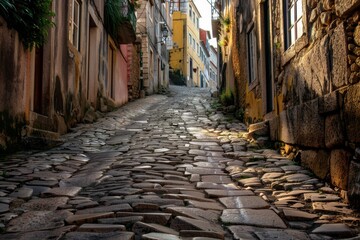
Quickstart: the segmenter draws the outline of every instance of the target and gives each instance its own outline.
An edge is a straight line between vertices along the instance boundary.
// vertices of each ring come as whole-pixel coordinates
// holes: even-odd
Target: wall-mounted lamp
[[[159,24],[161,24],[160,30],[161,32],[161,40],[158,42],[156,43],[160,43],[165,44],[166,41],[168,36],[169,36],[169,32],[165,23],[166,22],[159,22]]]

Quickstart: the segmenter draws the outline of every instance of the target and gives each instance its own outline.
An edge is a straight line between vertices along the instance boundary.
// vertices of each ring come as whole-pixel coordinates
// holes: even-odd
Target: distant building
[[[199,33],[199,19],[201,16],[193,1],[189,1],[175,0],[173,3],[173,42],[174,46],[170,53],[170,67],[174,70],[178,70],[186,79],[187,86],[194,86],[201,87],[201,75],[204,71],[204,64],[200,57],[201,45]]]
[[[158,0],[151,0],[147,1],[143,0],[140,3],[140,8],[138,9],[137,32],[137,36],[141,44],[141,66],[140,81],[146,94],[157,93],[161,87],[168,87],[169,81],[169,51],[172,47],[172,18],[170,10],[170,4],[168,1]]]

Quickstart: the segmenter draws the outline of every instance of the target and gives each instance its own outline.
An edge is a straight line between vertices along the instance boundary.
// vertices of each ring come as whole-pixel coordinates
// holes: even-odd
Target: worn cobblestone
[[[25,151],[8,156],[0,162],[0,217],[4,230],[1,239],[109,239],[313,239],[360,238],[358,226],[360,218],[340,197],[340,192],[320,180],[313,177],[312,173],[271,149],[261,148],[262,144],[247,138],[247,126],[211,107],[210,93],[203,89],[171,86],[172,96],[154,95],[128,104],[91,124],[80,124],[69,133],[61,137],[64,143],[52,149],[39,152]]]

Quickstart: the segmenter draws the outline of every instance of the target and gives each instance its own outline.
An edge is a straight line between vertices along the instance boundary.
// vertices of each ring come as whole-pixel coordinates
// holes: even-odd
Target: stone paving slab
[[[141,236],[144,234],[153,232],[157,232],[175,235],[179,235],[179,232],[171,228],[167,227],[158,224],[139,222],[137,222],[133,225],[132,230],[136,235]]]
[[[210,197],[219,197],[236,196],[251,196],[255,194],[252,191],[248,190],[227,190],[209,189],[205,189],[206,194]]]
[[[147,240],[181,240],[181,238],[179,236],[171,234],[161,233],[151,232],[153,233],[150,233],[142,235],[142,239]]]
[[[55,198],[47,198],[41,199],[43,198],[33,199],[25,203],[21,206],[24,210],[33,211],[53,211],[66,204],[69,198],[67,197],[59,197]]]
[[[94,213],[80,214],[76,214],[66,218],[65,221],[69,224],[76,224],[91,223],[96,221],[99,219],[113,217],[116,215],[112,212],[102,212],[100,213]]]
[[[181,216],[177,216],[172,222],[170,227],[178,231],[187,230],[201,230],[206,231],[220,233],[218,234],[224,235],[224,230],[218,225],[214,223],[202,220],[185,217]]]
[[[111,212],[128,211],[132,211],[132,207],[129,204],[125,203],[123,204],[119,204],[107,206],[101,206],[93,208],[89,208],[81,210],[76,211],[77,214],[87,214],[94,213]]]
[[[47,191],[45,191],[41,194],[46,197],[49,196],[56,196],[61,197],[59,196],[73,197],[79,193],[81,189],[81,187],[77,187],[73,186],[74,187],[59,187],[53,188]]]
[[[212,222],[216,222],[220,216],[220,211],[212,210],[206,210],[198,208],[188,207],[169,207],[165,209],[165,211],[171,213],[176,216],[183,216],[195,219],[204,220],[206,220]]]
[[[6,233],[1,235],[2,240],[3,239],[12,240],[20,240],[41,239],[59,239],[68,232],[76,229],[76,225],[69,225],[71,226],[67,226],[50,230],[36,231],[27,232],[15,233]]]
[[[7,232],[22,232],[35,231],[53,229],[65,226],[64,225],[64,220],[69,217],[73,215],[71,212],[64,210],[60,210],[58,211],[31,211],[23,213],[21,216],[10,221],[8,225]]]
[[[225,209],[221,215],[221,219],[224,223],[229,224],[239,224],[256,226],[261,227],[285,228],[286,226],[282,219],[273,211],[267,209],[263,210],[245,209]]]
[[[95,224],[85,223],[87,224],[82,224],[77,230],[77,231],[82,232],[99,232],[97,233],[108,232],[125,231],[126,229],[124,225],[116,224]]]
[[[64,240],[86,240],[93,239],[112,240],[132,240],[134,237],[134,233],[130,232],[118,231],[114,232],[104,233],[82,232],[72,232],[65,235]]]
[[[237,209],[244,208],[257,209],[268,208],[271,206],[260,197],[256,196],[237,196],[235,197],[227,197],[219,198],[219,200],[226,208],[231,209]]]

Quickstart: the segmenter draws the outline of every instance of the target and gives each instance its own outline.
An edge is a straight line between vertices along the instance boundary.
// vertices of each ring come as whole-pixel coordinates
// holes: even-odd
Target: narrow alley
[[[0,186],[1,239],[62,239],[67,240],[84,239],[196,239],[359,239],[358,226],[360,219],[341,199],[338,192],[314,177],[312,173],[291,161],[274,150],[264,148],[260,141],[250,140],[246,126],[216,110],[209,92],[205,89],[171,86],[169,95],[153,95],[130,103],[107,115],[93,124],[80,124],[69,133],[62,136],[63,144],[44,151],[20,152],[8,156],[0,162],[1,175]]]

